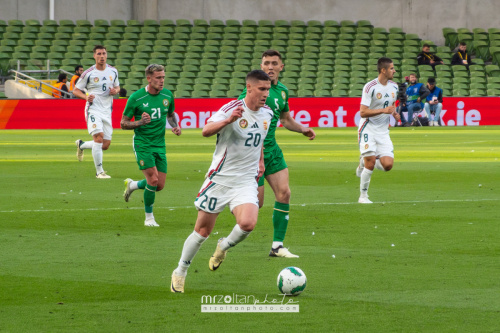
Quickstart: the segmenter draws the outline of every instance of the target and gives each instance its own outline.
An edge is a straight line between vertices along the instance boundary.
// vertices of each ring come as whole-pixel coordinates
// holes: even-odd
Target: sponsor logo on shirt
[[[383,97],[390,97],[388,93],[385,93],[387,94]]]
[[[258,124],[257,123],[256,121],[251,127],[252,128],[259,128]]]
[[[149,107],[148,106],[149,103],[143,103],[144,108],[145,107]]]
[[[377,93],[376,97],[378,98],[376,99],[381,99],[382,98],[382,94],[380,93],[381,92]]]
[[[241,119],[239,122],[239,126],[244,129],[248,127],[248,121],[245,119]]]

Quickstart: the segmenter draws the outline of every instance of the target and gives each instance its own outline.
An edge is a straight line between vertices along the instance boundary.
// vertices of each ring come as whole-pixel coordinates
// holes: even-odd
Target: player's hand
[[[316,136],[314,130],[310,128],[305,128],[302,133],[305,136],[309,137],[309,140],[313,140],[315,137]]]
[[[109,90],[109,94],[112,95],[116,95],[118,93],[118,89],[117,89],[113,87],[114,88],[110,88]]]
[[[95,95],[94,95],[90,94],[92,95],[88,95],[87,94],[86,99],[89,104],[93,103],[93,101],[95,97]]]
[[[242,106],[238,106],[238,107],[234,109],[231,115],[228,119],[230,120],[230,124],[231,123],[242,117],[244,110]]]
[[[392,106],[389,106],[384,109],[384,113],[388,114],[392,114],[396,113],[396,108],[393,104]]]
[[[145,112],[143,112],[142,116],[141,114],[141,119],[142,125],[145,125],[150,123],[151,122],[151,118],[149,114]]]
[[[181,134],[181,128],[179,127],[174,127],[176,128],[172,128],[172,133],[173,133],[178,136],[182,135]]]
[[[392,116],[397,120],[395,121],[399,121],[401,119],[399,113],[396,111],[395,110],[392,114]]]
[[[262,158],[260,161],[259,159],[259,164],[258,173],[257,182],[263,175],[265,170],[265,166],[264,161]]]

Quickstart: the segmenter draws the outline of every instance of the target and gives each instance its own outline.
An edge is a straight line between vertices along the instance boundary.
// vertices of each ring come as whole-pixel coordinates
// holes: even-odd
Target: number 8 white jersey
[[[111,88],[116,88],[120,85],[118,78],[118,71],[113,67],[107,64],[106,67],[103,71],[97,69],[94,65],[82,73],[81,77],[76,84],[76,88],[83,91],[87,90],[87,94],[96,96],[95,97],[90,107],[87,102],[86,108],[87,112],[94,114],[97,113],[103,115],[111,115],[113,96],[108,93]]]
[[[366,106],[370,109],[382,109],[393,105],[397,99],[398,86],[394,81],[389,80],[386,85],[382,85],[377,78],[369,82],[364,86],[362,96],[361,104]],[[359,123],[359,128],[368,126],[373,131],[384,133],[388,131],[390,120],[390,114],[379,114],[379,115],[361,119]]]
[[[215,114],[207,122],[214,122],[223,120],[230,117],[234,109],[239,106],[243,107],[244,111],[241,118],[223,128],[217,135],[217,140],[216,147],[213,158],[207,177],[215,183],[227,186],[237,186],[249,184],[254,184],[257,186],[256,178],[258,175],[258,169],[262,146],[273,117],[273,111],[266,105],[257,111],[253,111],[246,107],[244,100],[235,100],[225,105]]]

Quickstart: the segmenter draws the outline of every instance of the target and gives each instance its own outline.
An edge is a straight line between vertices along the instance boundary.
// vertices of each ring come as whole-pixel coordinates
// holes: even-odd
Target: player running
[[[147,86],[132,94],[128,100],[120,124],[122,129],[134,129],[133,148],[139,168],[146,178],[139,181],[134,181],[128,177],[125,181],[124,199],[127,203],[133,191],[139,189],[144,189],[144,201],[146,218],[145,226],[158,227],[153,214],[153,207],[156,192],[164,189],[167,171],[167,165],[165,139],[165,128],[167,119],[172,128],[172,132],[177,136],[181,135],[181,130],[177,122],[174,111],[174,100],[172,92],[164,88],[165,71],[163,66],[156,64],[151,64],[146,69]],[[132,117],[136,121],[131,121]]]
[[[101,179],[106,179],[111,178],[104,170],[102,165],[103,161],[103,151],[108,149],[111,142],[113,129],[111,115],[112,111],[113,95],[118,94],[120,90],[118,76],[118,71],[113,67],[107,64],[107,52],[105,47],[101,45],[96,45],[93,50],[94,57],[96,64],[84,71],[74,88],[73,93],[76,97],[86,100],[85,115],[89,134],[93,136],[93,141],[88,141],[76,140],[77,152],[77,157],[80,162],[83,161],[84,149],[92,149],[92,153],[96,170],[96,178]]]
[[[275,196],[275,201],[273,215],[273,220],[274,232],[272,245],[269,256],[278,257],[296,258],[300,256],[291,253],[288,249],[283,246],[289,220],[290,200],[291,193],[289,185],[289,171],[282,152],[275,139],[275,132],[278,125],[278,120],[286,128],[291,131],[301,133],[306,136],[312,141],[315,137],[315,133],[313,129],[305,127],[296,122],[290,115],[289,110],[288,97],[288,88],[279,81],[279,75],[284,67],[280,52],[273,50],[267,50],[262,55],[261,69],[268,74],[271,79],[271,87],[269,95],[266,101],[266,105],[273,110],[274,116],[270,126],[269,131],[264,144],[265,177],[260,178],[258,190],[259,196],[259,208],[263,206],[264,202],[264,178],[270,184]],[[246,90],[244,90],[238,99],[244,98],[246,94]]]
[[[360,110],[361,120],[360,118],[358,133],[358,142],[361,155],[359,164],[356,171],[356,175],[360,178],[360,192],[359,203],[368,204],[373,203],[368,198],[368,190],[372,173],[375,167],[380,170],[389,171],[392,169],[394,160],[393,145],[389,135],[390,114],[399,122],[400,117],[396,110],[394,104],[397,98],[398,90],[398,86],[395,82],[391,81],[395,73],[394,65],[391,59],[383,57],[378,60],[378,78],[371,81],[366,84],[363,89]]]
[[[195,202],[195,207],[199,210],[194,230],[185,241],[178,267],[172,272],[171,291],[183,293],[187,271],[195,255],[213,230],[218,215],[227,205],[236,219],[236,224],[230,234],[225,238],[219,239],[215,252],[209,261],[209,268],[213,271],[219,268],[225,257],[228,249],[235,246],[246,238],[254,228],[257,222],[259,206],[258,200],[257,181],[264,171],[263,148],[263,142],[268,132],[273,113],[265,104],[271,84],[269,76],[261,70],[253,70],[246,77],[247,96],[242,100],[235,100],[225,105],[209,119],[202,132],[203,136],[207,137],[217,134],[216,146],[211,166]]]

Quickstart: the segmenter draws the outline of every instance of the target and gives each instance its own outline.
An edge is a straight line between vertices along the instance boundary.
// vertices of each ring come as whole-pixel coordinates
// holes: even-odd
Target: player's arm
[[[167,113],[167,120],[169,124],[172,128],[172,132],[176,135],[178,136],[181,135],[181,129],[178,123],[174,112],[170,113]]]
[[[309,137],[309,140],[313,140],[315,137],[315,133],[313,129],[306,127],[303,126],[294,120],[291,116],[289,112],[281,112],[280,117],[280,121],[283,126],[289,130],[294,132],[301,133],[305,136]]]
[[[394,105],[381,109],[371,109],[367,106],[362,104],[360,106],[360,114],[362,118],[367,118],[376,116],[382,114],[392,114],[397,120],[396,116],[400,117],[398,116],[400,115],[396,112],[396,108]]]
[[[124,114],[123,115],[120,124],[121,128],[125,130],[129,130],[134,129],[147,124],[151,122],[151,119],[149,114],[145,112],[141,115],[141,119],[137,121],[132,121],[129,117]]]
[[[205,137],[209,137],[217,133],[223,129],[226,126],[232,123],[238,119],[241,118],[244,111],[242,107],[238,106],[233,110],[231,115],[225,119],[219,120],[221,121],[216,121],[208,122],[204,127],[202,131],[202,135]]]

